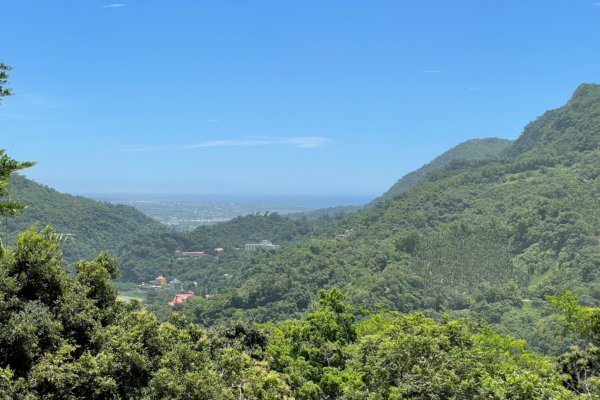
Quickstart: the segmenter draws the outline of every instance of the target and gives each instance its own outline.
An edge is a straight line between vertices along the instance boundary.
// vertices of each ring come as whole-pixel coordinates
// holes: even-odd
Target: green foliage
[[[238,217],[224,223],[208,226],[202,226],[189,233],[181,233],[153,231],[139,234],[123,242],[116,252],[121,262],[124,279],[133,282],[146,281],[154,278],[159,274],[169,277],[175,276],[193,281],[202,282],[206,293],[212,293],[228,280],[222,280],[224,274],[232,274],[230,270],[249,257],[243,253],[245,243],[256,243],[267,239],[276,244],[285,244],[310,234],[313,226],[305,219],[291,219],[275,213],[266,213]],[[192,251],[203,251],[207,253],[207,257],[191,259],[176,259],[174,254],[175,250]],[[223,253],[215,252],[216,247],[224,249]]]
[[[340,220],[294,221],[276,215],[250,216],[181,236],[158,230],[120,236],[119,251],[124,257],[125,277],[131,280],[166,272],[197,281],[203,292],[214,296],[191,298],[165,323],[135,302],[121,304],[108,280],[116,274],[115,262],[106,255],[76,264],[71,275],[62,268],[61,237],[49,228],[22,233],[15,248],[3,248],[0,258],[0,387],[9,397],[34,396],[45,398],[336,398],[356,399],[431,398],[574,398],[578,393],[597,399],[600,286],[600,214],[597,200],[600,195],[600,166],[598,86],[583,86],[565,107],[548,113],[527,127],[523,136],[497,159],[453,162],[429,174],[409,190]],[[557,354],[567,349],[572,339],[553,330],[557,323],[544,301],[548,294],[570,326],[593,342],[590,346],[574,348],[560,357],[560,373],[552,360],[530,352],[523,341],[499,335],[486,324],[442,316],[476,315],[500,330],[532,339],[531,347]],[[235,250],[245,242],[263,239],[286,244],[274,252],[247,253]],[[219,246],[227,250],[196,260],[174,260],[173,251],[184,246],[186,250],[204,250]],[[239,320],[275,321],[265,325],[239,324],[231,331],[208,330],[188,321],[220,327]],[[422,314],[399,314],[376,309],[423,310],[441,323]],[[577,295],[582,305],[568,295],[559,296],[567,288]],[[347,305],[338,290],[318,291],[338,286],[347,296]],[[354,234],[335,240],[335,236],[351,228]],[[91,243],[102,243],[89,228]],[[374,309],[366,317],[357,310]]]
[[[110,304],[114,303],[117,297],[117,292],[114,286],[110,283],[110,279],[115,279],[120,275],[115,260],[111,258],[105,253],[101,253],[97,258],[91,261],[80,260],[75,265],[75,269],[77,273],[77,279],[83,286],[89,288],[86,294],[87,297],[94,300],[97,306],[102,309],[107,308]]]
[[[478,327],[461,320],[453,320],[437,323],[418,314],[406,315],[383,314],[373,316],[362,324],[359,330],[361,338],[358,343],[357,350],[360,370],[365,378],[366,387],[362,388],[363,393],[379,393],[374,398],[571,398],[570,394],[561,386],[561,378],[550,361],[524,350],[524,342],[498,335],[485,326]]]
[[[12,95],[12,90],[5,85],[8,83],[8,72],[12,70],[12,67],[9,66],[3,63],[0,63],[0,103],[3,97]]]
[[[19,170],[33,166],[36,163],[30,162],[19,162],[9,157],[3,149],[0,149],[0,215],[13,215],[18,211],[24,209],[24,204],[6,199],[8,195],[8,179],[10,175]],[[3,97],[12,95],[12,90],[6,87],[8,80],[8,73],[12,68],[4,63],[0,63],[0,104]]]
[[[600,308],[587,306],[583,306],[577,303],[577,298],[570,292],[566,291],[560,296],[548,296],[548,300],[555,308],[559,310],[567,327],[582,336],[592,341],[597,344],[600,344]]]
[[[184,318],[174,319],[173,323],[160,323],[155,316],[134,303],[127,305],[116,300],[116,291],[109,280],[119,273],[113,260],[103,253],[93,260],[77,262],[73,276],[61,267],[60,239],[50,227],[38,232],[32,229],[19,236],[17,249],[5,248],[0,259],[0,339],[0,398],[89,399],[215,399],[255,398],[276,399],[283,398],[287,387],[284,381],[263,362],[251,357],[240,340],[234,339],[221,342],[196,325],[187,323]]]
[[[559,311],[566,328],[580,335],[587,343],[573,346],[558,359],[563,372],[569,376],[565,381],[566,386],[573,391],[594,399],[600,398],[600,349],[598,345],[600,341],[600,308],[578,305],[577,298],[571,293],[566,291],[560,296],[548,296],[549,301]]]
[[[9,157],[3,149],[0,149],[0,215],[14,215],[17,211],[22,210],[25,206],[19,202],[11,201],[8,197],[8,179],[11,174],[16,171],[33,166],[36,163],[30,162],[19,162]],[[0,84],[2,83],[2,72],[0,72]],[[0,97],[3,89],[0,87]],[[2,70],[2,64],[0,64],[0,71]]]
[[[294,398],[303,399],[343,398],[350,399],[451,398],[532,399],[552,398],[559,399],[575,398],[562,385],[562,379],[551,360],[526,351],[523,342],[496,334],[486,326],[477,326],[462,320],[448,320],[440,324],[420,314],[405,315],[388,312],[375,313],[358,323],[351,323],[353,333],[351,337],[344,335],[345,327],[337,321],[353,314],[348,306],[340,302],[339,291],[321,292],[315,303],[315,309],[300,321],[288,321],[268,326],[271,333],[266,352],[273,367],[288,380]]]
[[[600,281],[600,215],[596,201],[600,194],[600,138],[599,86],[583,85],[565,107],[549,113],[527,127],[522,137],[498,158],[494,158],[505,143],[494,143],[492,154],[475,153],[430,172],[408,190],[340,220],[292,220],[275,214],[240,217],[229,223],[199,229],[186,236],[171,233],[127,207],[112,206],[60,194],[15,176],[16,198],[35,202],[36,210],[6,228],[16,233],[18,224],[56,220],[58,229],[33,227],[17,235],[15,246],[0,246],[0,399],[374,399],[543,399],[600,398],[599,323]],[[102,249],[117,250],[124,256],[125,276],[131,280],[156,273],[157,268],[198,280],[208,298],[192,298],[163,321],[136,301],[121,303],[110,280],[120,275],[116,261],[105,252],[88,261],[80,256]],[[525,341],[496,333],[493,327],[476,319],[450,317],[471,312],[507,331],[523,332],[530,323],[543,337],[551,335],[552,322],[542,298],[560,294],[566,287],[572,289],[584,304],[568,293],[550,300],[562,313],[568,326],[593,342],[583,349],[575,346],[557,360],[528,351]],[[15,161],[0,153],[0,197],[6,197],[7,180],[13,171],[32,165]],[[235,250],[246,242],[264,239],[287,245],[274,252],[245,253]],[[75,247],[80,260],[67,269],[62,250],[73,233],[82,238],[82,249]],[[182,247],[186,250],[226,249],[197,260],[174,260],[173,251]],[[565,346],[566,337],[544,347],[552,352]],[[2,202],[4,215],[19,206],[10,200]],[[437,320],[420,313],[402,314],[387,308],[404,311],[425,310]],[[0,84],[5,84],[7,66],[0,65]],[[273,321],[256,325],[242,320]],[[162,264],[142,264],[151,258]],[[335,237],[348,229],[352,234]]]
[[[276,244],[287,243],[304,236],[308,235],[311,231],[311,225],[304,219],[293,220],[275,213],[266,213],[263,215],[257,214],[253,215],[241,216],[221,224],[202,226],[197,228],[191,232],[189,238],[197,249],[202,250],[211,250],[216,247],[221,247],[230,250],[234,248],[243,248],[245,243],[258,243],[262,240],[268,239]]]
[[[549,111],[536,121],[527,126],[522,134],[509,151],[510,154],[519,154],[541,148],[560,154],[560,152],[573,151],[586,151],[597,149],[600,145],[600,125],[598,119],[600,111],[600,94],[599,85],[589,84],[582,84],[577,88],[569,102],[564,106],[556,110]]]
[[[575,398],[574,394],[562,386],[562,377],[550,359],[526,351],[524,342],[498,335],[486,326],[475,325],[463,320],[449,320],[439,323],[420,314],[404,315],[392,312],[377,312],[357,321],[355,309],[345,302],[340,290],[320,291],[303,319],[263,325],[238,325],[226,330],[209,330],[189,322],[184,315],[174,314],[169,322],[161,322],[151,313],[135,302],[127,304],[119,302],[109,280],[118,273],[114,260],[102,253],[94,260],[77,262],[72,275],[61,267],[60,237],[50,227],[40,231],[32,229],[20,235],[17,248],[5,248],[0,259],[0,398],[23,399],[274,399],[362,399],[429,398],[562,399]]]
[[[565,381],[566,387],[573,391],[589,398],[596,399],[600,398],[600,348],[592,344],[588,344],[584,349],[577,346],[573,346],[564,354],[559,359],[559,365],[561,365],[563,372],[569,376]]]

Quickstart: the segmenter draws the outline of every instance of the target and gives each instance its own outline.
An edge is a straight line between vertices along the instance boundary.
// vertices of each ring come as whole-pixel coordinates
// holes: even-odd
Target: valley
[[[0,61],[0,400],[600,400],[600,69],[600,2],[441,1],[297,2],[91,1],[28,2],[9,0],[1,3],[5,38]]]

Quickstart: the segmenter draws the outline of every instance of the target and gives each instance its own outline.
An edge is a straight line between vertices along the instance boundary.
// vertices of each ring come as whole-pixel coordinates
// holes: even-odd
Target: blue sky
[[[395,180],[451,147],[470,138],[496,136],[515,139],[526,124],[548,109],[562,105],[580,82],[600,82],[600,2],[572,0],[338,1],[181,1],[125,0],[117,2],[90,0],[2,0],[3,37],[0,43],[0,61],[12,65],[11,83],[16,95],[3,100],[0,110],[0,146],[16,159],[40,162],[26,174],[40,182],[67,192],[233,193],[375,195],[385,191]]]

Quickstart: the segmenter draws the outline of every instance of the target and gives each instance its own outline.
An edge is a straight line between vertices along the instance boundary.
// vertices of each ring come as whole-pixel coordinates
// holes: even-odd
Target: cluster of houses
[[[177,293],[172,300],[168,302],[168,305],[175,306],[183,303],[189,297],[194,296],[194,292],[190,290],[184,293],[184,286],[182,282],[176,278],[172,279],[169,283],[164,276],[160,275],[151,281],[141,283],[138,287],[142,290],[148,291],[169,290]],[[279,248],[279,245],[274,245],[270,240],[264,240],[259,243],[253,243],[245,244],[244,251],[273,250]],[[185,251],[177,250],[173,253],[178,260],[182,259],[202,257],[208,254],[203,251]],[[213,250],[217,253],[221,253],[224,249],[219,247]],[[191,282],[192,287],[197,287],[197,282]],[[208,294],[204,296],[207,299],[213,296]],[[189,286],[186,282],[186,287],[190,287]]]
[[[167,283],[167,279],[161,275],[151,281],[142,283],[138,286],[141,290],[152,291],[165,290],[169,290],[177,293],[173,299],[174,300],[169,301],[167,305],[174,306],[178,304],[182,304],[187,298],[192,296],[195,294],[190,290],[185,293],[180,293],[184,291],[183,284],[181,281],[176,278]],[[198,283],[194,282],[189,283],[195,287],[196,287]]]
[[[173,291],[180,292],[183,290],[183,283],[176,278],[167,283],[167,279],[161,275],[151,281],[141,283],[138,287],[142,290],[150,291],[154,291],[162,289],[168,289]]]

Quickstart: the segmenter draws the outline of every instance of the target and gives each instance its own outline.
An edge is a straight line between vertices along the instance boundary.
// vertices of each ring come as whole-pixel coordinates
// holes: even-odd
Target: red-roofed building
[[[186,292],[188,293],[176,294],[172,301],[168,302],[168,305],[172,306],[172,307],[176,305],[181,304],[189,297],[193,296],[195,294],[191,291]]]
[[[184,251],[176,250],[174,253],[176,257],[198,257],[206,255],[206,252],[202,251]]]

